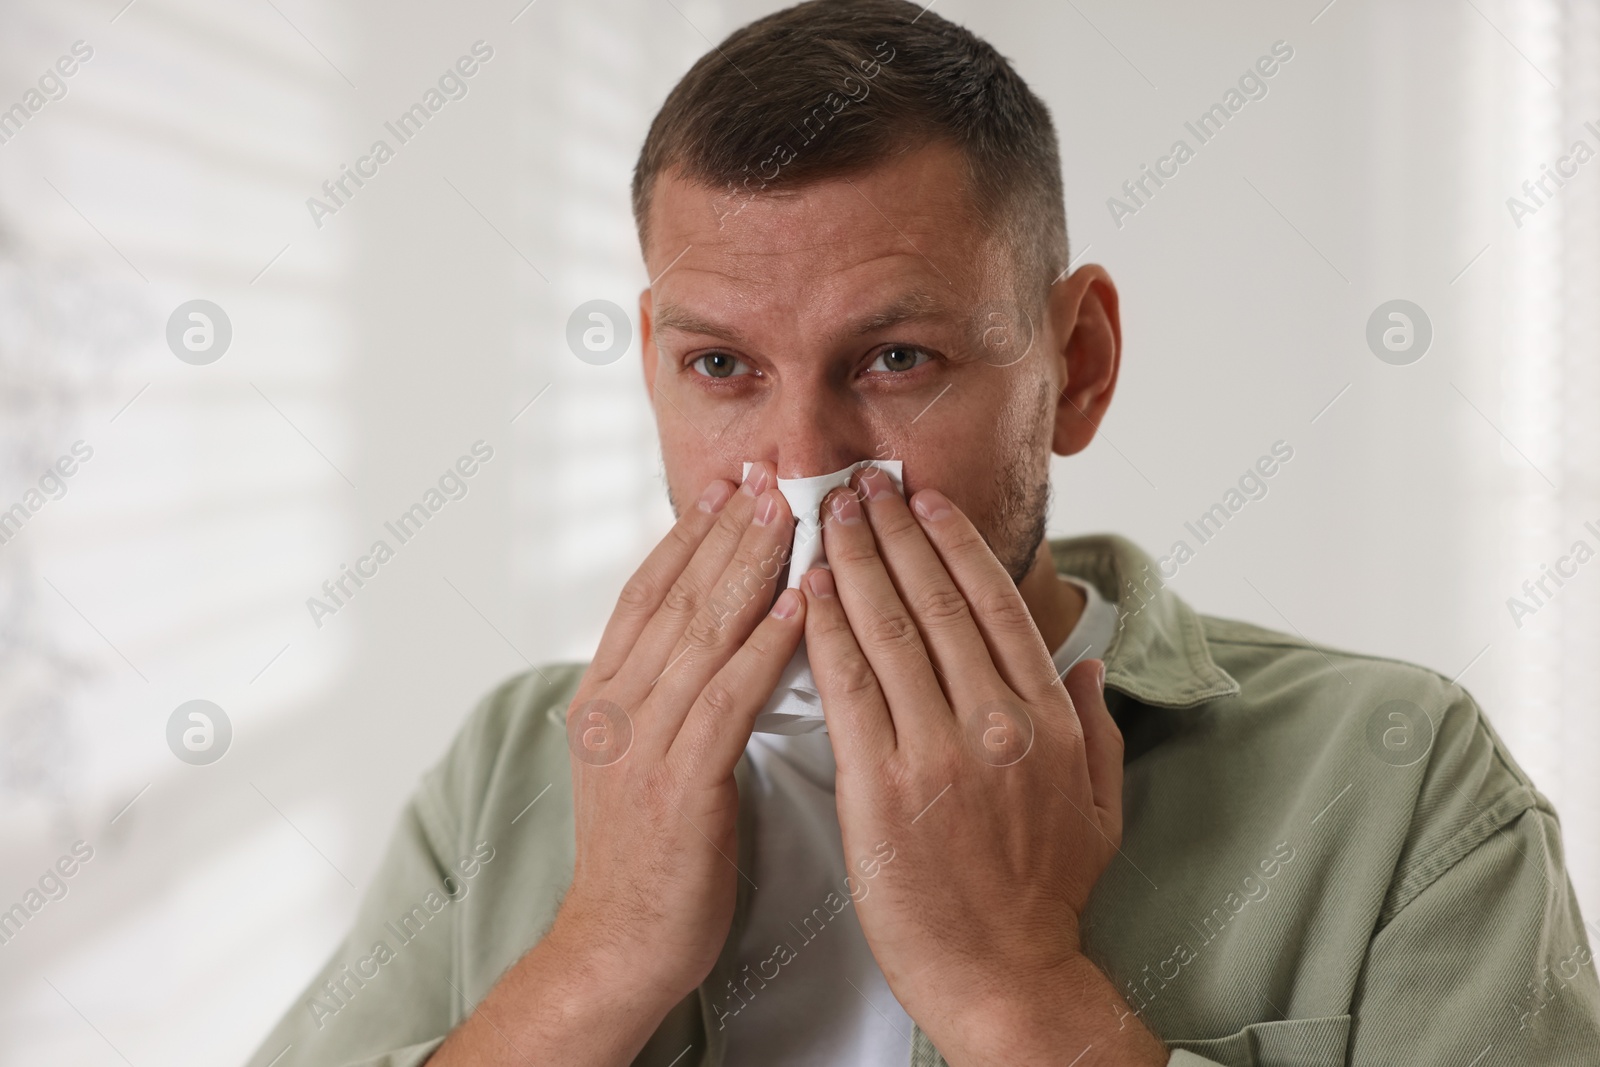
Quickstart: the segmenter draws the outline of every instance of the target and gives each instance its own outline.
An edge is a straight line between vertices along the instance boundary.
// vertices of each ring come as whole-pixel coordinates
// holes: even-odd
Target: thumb
[[[1104,697],[1104,663],[1100,660],[1084,660],[1069,671],[1064,682],[1082,728],[1085,742],[1087,770],[1094,802],[1103,832],[1113,841],[1120,844],[1122,831],[1123,738],[1108,709]]]

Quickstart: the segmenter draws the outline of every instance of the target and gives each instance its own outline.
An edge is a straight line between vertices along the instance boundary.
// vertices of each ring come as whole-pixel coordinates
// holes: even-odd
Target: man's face
[[[825,474],[862,459],[902,459],[907,492],[937,486],[970,516],[1015,578],[1027,571],[1043,533],[1052,433],[1064,365],[1040,299],[1019,306],[1018,290],[1042,294],[1042,284],[1018,285],[1015,253],[979,221],[965,191],[965,167],[955,149],[935,144],[854,176],[749,197],[692,183],[669,171],[654,187],[646,263],[655,284],[641,295],[643,353],[674,510],[716,477],[739,481],[742,461],[768,460],[785,478]]]

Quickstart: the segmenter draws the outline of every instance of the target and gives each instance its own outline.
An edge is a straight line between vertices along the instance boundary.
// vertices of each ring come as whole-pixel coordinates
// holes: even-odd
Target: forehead
[[[780,182],[760,191],[760,179],[720,189],[685,179],[677,170],[667,170],[656,183],[651,202],[646,257],[656,304],[709,300],[748,308],[777,301],[794,305],[918,300],[952,306],[975,303],[1009,275],[1011,265],[1000,240],[980,218],[968,192],[966,166],[956,149],[933,144],[861,172],[784,188]]]

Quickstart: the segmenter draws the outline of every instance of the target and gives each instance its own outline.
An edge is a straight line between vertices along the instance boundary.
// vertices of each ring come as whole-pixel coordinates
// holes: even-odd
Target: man
[[[1115,536],[1044,542],[1049,457],[1084,450],[1112,400],[1121,352],[1117,289],[1096,265],[1069,274],[1057,145],[1047,110],[993,48],[930,11],[894,0],[816,0],[746,26],[701,60],[674,90],[651,128],[634,177],[635,212],[652,287],[640,297],[642,354],[677,523],[625,587],[591,664],[544,668],[508,682],[485,701],[414,797],[350,935],[257,1054],[257,1064],[1295,1064],[1591,1063],[1600,1062],[1600,986],[1563,861],[1555,814],[1509,757],[1466,692],[1431,672],[1197,614],[1165,588],[1149,557]],[[827,564],[780,593],[796,517],[776,483],[887,458],[902,461],[904,498],[887,472],[869,466],[821,507]],[[774,736],[752,730],[803,637],[827,730]]]

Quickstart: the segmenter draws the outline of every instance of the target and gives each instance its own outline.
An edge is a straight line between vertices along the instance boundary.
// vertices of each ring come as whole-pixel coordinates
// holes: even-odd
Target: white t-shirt
[[[739,945],[737,991],[716,990],[728,1043],[726,1067],[902,1067],[909,1062],[912,1022],[890,990],[864,938],[845,880],[847,871],[834,793],[835,763],[826,731],[793,735],[753,734],[746,751],[752,763],[751,795],[740,800],[752,806],[755,850],[747,873],[754,884],[749,921]],[[1090,584],[1062,575],[1086,594],[1085,608],[1073,630],[1052,657],[1061,674],[1082,658],[1102,658],[1117,628],[1117,611]],[[850,886],[871,893],[871,881],[852,878]]]

